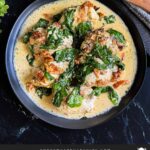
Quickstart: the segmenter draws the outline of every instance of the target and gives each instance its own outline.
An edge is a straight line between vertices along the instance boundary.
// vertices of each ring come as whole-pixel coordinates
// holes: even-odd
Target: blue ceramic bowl
[[[109,1],[101,0],[101,2],[108,6],[110,8],[118,14],[124,21],[128,27],[130,31],[137,49],[138,64],[138,68],[134,83],[133,84],[129,92],[123,98],[119,106],[112,109],[108,112],[108,113],[91,118],[85,118],[78,120],[72,120],[63,118],[56,116],[53,115],[45,111],[40,108],[29,98],[20,85],[17,77],[16,74],[14,66],[14,49],[16,41],[18,37],[23,24],[29,15],[35,10],[41,6],[47,3],[53,2],[55,0],[37,0],[24,10],[16,22],[10,34],[9,39],[7,44],[6,55],[5,62],[6,60],[6,67],[9,80],[12,87],[14,91],[18,98],[25,107],[36,116],[42,120],[50,124],[64,128],[75,129],[81,129],[91,127],[102,123],[106,121],[107,121],[115,116],[124,109],[137,93],[139,90],[142,84],[144,78],[146,67],[146,57],[144,47],[139,33],[130,16],[127,16],[125,11],[120,6],[119,7],[115,1]]]

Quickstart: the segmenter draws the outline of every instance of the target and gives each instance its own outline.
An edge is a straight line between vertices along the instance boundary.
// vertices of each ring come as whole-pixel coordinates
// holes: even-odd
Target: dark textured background
[[[3,20],[2,26],[3,32],[0,36],[0,143],[23,143],[30,144],[28,143],[37,144],[87,144],[150,144],[150,81],[150,68],[147,69],[146,77],[142,89],[138,95],[132,103],[117,117],[106,123],[89,129],[83,130],[68,130],[55,127],[47,124],[41,121],[35,117],[23,107],[15,95],[10,86],[7,76],[5,68],[5,50],[8,37],[11,29],[15,21],[24,8],[25,8],[34,0],[6,0],[10,7],[9,12]],[[132,18],[138,28],[144,41],[145,49],[150,52],[150,31],[135,17]],[[127,8],[123,7],[128,14],[132,15]],[[118,1],[118,5],[122,8],[122,3]],[[148,55],[148,64],[150,67],[150,59]]]

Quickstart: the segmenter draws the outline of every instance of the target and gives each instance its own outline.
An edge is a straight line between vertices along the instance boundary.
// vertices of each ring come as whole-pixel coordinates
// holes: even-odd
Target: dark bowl
[[[126,15],[126,13],[121,7],[117,5],[118,3],[114,0],[105,1],[107,0],[101,0],[101,2],[108,6],[110,8],[120,16],[128,27],[134,41],[137,50],[138,66],[138,67],[135,79],[133,84],[131,88],[128,92],[122,99],[118,107],[113,108],[108,112],[102,115],[97,116],[92,118],[86,118],[78,120],[72,120],[59,117],[53,115],[43,110],[33,103],[33,101],[29,98],[20,85],[17,77],[16,74],[14,66],[14,48],[16,41],[17,38],[19,34],[23,24],[26,19],[32,12],[33,11],[42,5],[51,2],[56,1],[54,0],[38,0],[34,2],[31,5],[25,9],[16,22],[10,34],[9,39],[7,45],[6,54],[6,58],[5,58],[8,77],[12,87],[15,93],[23,105],[31,112],[39,118],[44,121],[50,124],[64,128],[73,129],[82,129],[91,127],[102,123],[111,119],[124,109],[135,96],[138,92],[143,82],[146,68],[146,56],[144,47],[139,33],[130,16]]]

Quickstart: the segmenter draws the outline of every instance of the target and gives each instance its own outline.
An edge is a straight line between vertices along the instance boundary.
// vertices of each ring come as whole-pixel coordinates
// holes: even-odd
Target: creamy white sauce
[[[41,17],[43,18],[46,16],[43,14],[48,14],[52,16],[60,12],[66,8],[83,4],[86,0],[60,0],[60,1],[53,3],[48,4],[43,6],[36,10],[28,17],[23,26],[22,30],[18,39],[16,43],[15,51],[15,55],[14,59],[16,72],[17,72],[17,76],[21,85],[24,90],[31,98],[35,104],[39,106],[39,107],[52,114],[63,117],[73,119],[78,119],[82,117],[92,117],[106,112],[115,106],[112,103],[109,99],[107,94],[101,94],[101,96],[96,98],[94,96],[92,100],[86,99],[85,99],[82,106],[78,108],[71,108],[67,106],[65,102],[62,103],[61,107],[57,108],[53,105],[51,100],[52,96],[45,97],[41,100],[34,92],[29,93],[26,89],[26,82],[30,80],[31,78],[31,73],[32,69],[28,64],[26,60],[26,56],[28,52],[25,45],[21,42],[21,38],[25,32],[27,32]],[[137,63],[136,50],[132,39],[127,27],[119,16],[113,12],[108,8],[102,4],[94,0],[89,0],[97,6],[100,7],[100,12],[101,12],[106,15],[115,15],[116,19],[116,23],[105,25],[105,29],[111,28],[110,27],[119,31],[124,35],[126,40],[128,44],[123,51],[127,54],[124,61],[125,65],[125,70],[122,74],[120,80],[129,80],[130,82],[129,84],[122,86],[117,89],[116,90],[120,97],[123,97],[131,86],[133,82],[136,73],[137,67]],[[104,23],[95,21],[93,25],[95,29],[99,28],[103,25],[103,24]],[[72,41],[70,37],[70,42],[66,41],[66,45],[71,45]],[[87,79],[91,81],[95,78],[93,74],[93,76],[94,77]],[[96,15],[92,16],[93,17]]]

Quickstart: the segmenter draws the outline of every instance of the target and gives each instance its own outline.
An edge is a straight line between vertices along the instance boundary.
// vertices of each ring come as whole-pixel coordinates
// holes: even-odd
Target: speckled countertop
[[[55,127],[47,124],[41,121],[35,117],[23,107],[17,98],[12,90],[8,81],[4,63],[5,57],[5,49],[9,33],[15,21],[24,8],[32,2],[32,0],[7,0],[7,2],[10,6],[9,12],[3,20],[2,29],[3,27],[3,32],[0,36],[0,93],[0,143],[23,143],[30,144],[28,143],[37,144],[86,144],[146,144],[150,144],[150,81],[150,57],[148,56],[148,67],[144,83],[142,88],[135,100],[131,102],[129,106],[117,117],[106,123],[89,129],[83,130],[68,130]],[[137,20],[137,18],[132,19],[136,24],[139,29],[141,34],[147,51],[150,51],[150,31]],[[128,13],[130,13],[128,9],[124,8]],[[118,5],[122,5],[121,4],[118,0]]]

